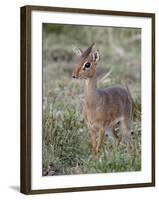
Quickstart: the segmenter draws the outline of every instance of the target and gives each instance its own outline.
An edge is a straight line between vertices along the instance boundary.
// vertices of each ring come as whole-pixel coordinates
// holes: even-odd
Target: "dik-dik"
[[[109,129],[110,133],[110,129],[117,139],[117,137],[121,139],[121,141],[125,141],[129,140],[130,136],[130,129],[131,115],[132,103],[130,94],[128,90],[122,87],[118,86],[109,87],[105,89],[97,89],[97,80],[96,73],[97,63],[99,60],[99,51],[93,51],[94,44],[90,45],[84,52],[79,48],[74,49],[77,56],[77,61],[73,70],[72,77],[76,79],[85,79],[84,92],[84,104],[83,108],[85,119],[87,122],[90,132],[92,153],[94,158],[96,158],[101,146],[103,142],[104,136],[105,131]],[[116,135],[114,131],[114,127],[118,124],[120,128],[120,134]]]

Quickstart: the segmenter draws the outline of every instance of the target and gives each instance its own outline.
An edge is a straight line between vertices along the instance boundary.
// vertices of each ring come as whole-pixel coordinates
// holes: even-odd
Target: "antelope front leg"
[[[92,130],[90,131],[91,143],[91,147],[93,158],[94,159],[96,159],[96,150],[97,146],[96,137],[96,131]]]
[[[105,132],[103,128],[101,128],[98,133],[98,143],[96,149],[96,155],[100,150],[102,143],[103,145],[104,136],[104,132]]]

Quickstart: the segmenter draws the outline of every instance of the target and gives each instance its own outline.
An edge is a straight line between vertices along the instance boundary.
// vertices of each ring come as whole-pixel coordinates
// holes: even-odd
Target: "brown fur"
[[[84,110],[84,115],[88,125],[90,132],[92,151],[94,159],[97,155],[103,142],[104,134],[105,131],[108,127],[112,132],[114,136],[120,140],[125,141],[129,139],[130,135],[130,130],[129,132],[130,127],[131,115],[132,103],[131,98],[128,91],[124,88],[119,86],[115,86],[104,89],[97,89],[96,71],[96,67],[99,56],[98,52],[92,52],[93,44],[83,52],[78,48],[78,60],[75,66],[72,76],[75,78],[85,79],[84,95],[85,99],[83,110]],[[114,127],[117,123],[120,124],[121,132],[118,138],[114,133]],[[91,64],[89,68],[84,69],[85,63],[89,62]]]

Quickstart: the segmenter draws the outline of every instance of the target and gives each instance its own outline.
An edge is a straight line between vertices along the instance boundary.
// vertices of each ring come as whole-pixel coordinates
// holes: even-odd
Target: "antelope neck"
[[[90,104],[94,104],[96,103],[97,87],[97,80],[96,76],[95,76],[91,78],[87,78],[85,82],[84,93],[85,97],[85,101]]]

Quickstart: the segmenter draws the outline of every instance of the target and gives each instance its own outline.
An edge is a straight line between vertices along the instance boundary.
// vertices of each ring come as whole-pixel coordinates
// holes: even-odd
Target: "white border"
[[[66,13],[38,11],[32,11],[32,25],[31,29],[32,31],[31,35],[32,41],[32,62],[31,64],[32,74],[32,135],[31,141],[32,141],[31,147],[32,147],[31,157],[32,157],[31,164],[32,162],[31,171],[32,171],[31,178],[31,187],[33,190],[38,189],[51,189],[60,188],[79,187],[90,186],[111,185],[122,184],[143,183],[147,183],[151,182],[151,110],[151,18],[118,16],[88,14]],[[95,25],[121,27],[131,27],[142,28],[142,100],[142,168],[141,172],[108,173],[104,174],[76,175],[64,176],[46,177],[42,177],[42,127],[40,126],[42,123],[42,53],[42,23],[74,24],[87,25]]]

